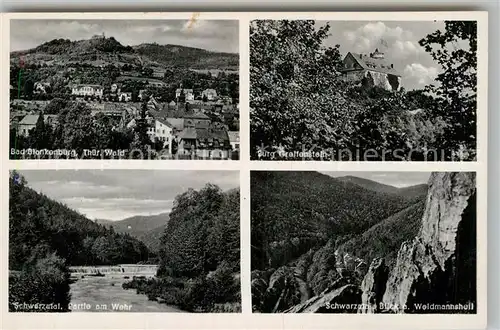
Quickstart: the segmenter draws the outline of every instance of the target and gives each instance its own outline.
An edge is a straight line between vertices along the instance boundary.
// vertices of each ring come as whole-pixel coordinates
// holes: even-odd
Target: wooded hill
[[[165,229],[169,219],[169,213],[162,213],[162,214],[146,216],[134,216],[122,220],[116,221],[97,219],[96,222],[107,227],[111,227],[116,231],[120,233],[124,233],[136,238],[144,243],[152,252],[157,253],[160,248],[160,239]]]
[[[74,41],[67,39],[55,39],[44,43],[34,48],[26,50],[11,52],[11,59],[16,61],[22,56],[25,62],[29,63],[32,58],[55,64],[81,63],[87,61],[99,61],[100,65],[114,64],[140,66],[176,67],[198,69],[230,69],[238,68],[239,62],[239,54],[214,52],[202,49],[177,45],[161,45],[154,43],[148,43],[132,46],[124,46],[112,36],[108,38],[96,38]]]
[[[109,265],[121,263],[134,263],[147,260],[150,252],[143,243],[127,234],[118,233],[94,222],[63,204],[31,189],[25,179],[16,172],[11,172],[9,207],[9,270],[21,270],[25,263],[55,252],[60,257],[64,259],[68,265],[93,265],[104,264]]]
[[[268,171],[270,172],[252,171],[251,177],[252,243],[252,269],[262,269],[269,266],[269,259],[273,267],[287,263],[312,248],[317,247],[332,238],[342,241],[362,234],[373,226],[418,202],[421,196],[408,196],[404,194],[380,192],[369,189],[345,179],[338,179],[316,172]],[[371,186],[380,190],[380,184],[371,181]],[[361,182],[366,186],[367,180],[356,178]],[[399,191],[394,186],[393,191]]]
[[[277,292],[284,292],[284,283],[288,283],[298,291],[303,298],[309,296],[307,292],[319,294],[334,281],[339,279],[336,274],[339,268],[345,268],[352,272],[348,277],[353,281],[360,281],[363,270],[349,266],[361,264],[369,265],[375,257],[385,257],[389,265],[393,262],[402,243],[417,234],[424,207],[427,190],[425,184],[402,188],[385,185],[370,180],[354,177],[335,178],[315,172],[303,171],[252,171],[251,176],[251,202],[252,288],[254,311],[271,312],[275,306],[279,305],[278,297],[273,295]],[[296,303],[297,297],[290,293],[291,297],[285,297],[283,304],[290,307]]]

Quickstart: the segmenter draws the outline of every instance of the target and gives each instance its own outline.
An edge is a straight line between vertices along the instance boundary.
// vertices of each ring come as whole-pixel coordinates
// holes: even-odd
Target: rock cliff
[[[424,313],[429,311],[419,310],[420,304],[464,304],[475,303],[476,297],[476,186],[475,173],[432,173],[429,182],[429,190],[419,235],[413,241],[403,243],[399,251],[395,267],[390,272],[383,298],[375,288],[383,286],[385,276],[380,276],[380,260],[374,260],[363,282],[362,303],[372,307],[364,312],[377,312],[376,306],[381,308],[380,312],[413,313]]]

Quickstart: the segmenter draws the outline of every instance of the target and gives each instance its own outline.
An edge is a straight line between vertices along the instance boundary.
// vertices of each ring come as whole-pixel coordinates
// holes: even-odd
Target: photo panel
[[[140,313],[241,313],[240,252],[240,171],[140,170],[11,170],[9,180],[9,204],[8,291],[9,313],[117,312]]]
[[[250,22],[250,147],[252,160],[299,161],[307,160],[330,161],[477,161],[478,65],[488,61],[485,55],[478,59],[478,20],[426,20],[422,14],[422,20],[402,21],[373,19],[368,20],[256,19]]]
[[[331,172],[300,171],[251,171],[251,272],[252,308],[254,313],[415,314],[477,314],[476,205],[476,172]]]
[[[239,159],[239,20],[170,19],[166,20],[137,19],[14,19],[10,21],[10,159],[218,159]]]

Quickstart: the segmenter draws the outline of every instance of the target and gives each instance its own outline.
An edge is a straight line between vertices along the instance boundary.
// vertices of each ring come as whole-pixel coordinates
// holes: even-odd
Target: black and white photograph
[[[487,60],[484,54],[478,59],[478,20],[385,21],[253,20],[250,26],[250,96],[251,160],[380,161],[476,161],[477,124],[478,62]]]
[[[476,172],[331,172],[297,171],[251,171],[251,282],[252,308],[254,313],[344,313],[367,314],[477,314],[476,211]]]
[[[100,19],[65,20],[61,19],[15,19],[10,22],[10,159],[202,159],[239,160],[239,22],[235,20],[201,20],[194,14],[190,20]]]
[[[241,312],[240,267],[240,208],[239,171],[144,170],[11,170],[9,180],[9,269],[8,290],[9,312],[52,313],[72,312],[237,313]]]

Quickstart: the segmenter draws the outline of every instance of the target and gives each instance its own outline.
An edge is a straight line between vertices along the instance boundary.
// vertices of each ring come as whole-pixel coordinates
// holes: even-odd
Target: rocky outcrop
[[[318,295],[331,285],[330,284],[337,280],[340,276],[336,268],[336,263],[337,261],[335,253],[335,244],[332,239],[325,244],[325,245],[315,252],[307,274],[307,282],[310,287],[313,294]]]
[[[375,258],[372,262],[365,277],[362,282],[361,287],[362,294],[361,299],[361,305],[359,309],[359,313],[376,313],[380,311],[380,303],[382,300],[386,287],[389,274],[389,270],[385,263],[384,259],[380,258]]]
[[[285,313],[356,313],[357,308],[361,300],[361,292],[357,285],[347,284],[333,291],[316,296],[308,300],[285,311]]]
[[[429,190],[419,235],[411,242],[404,242],[399,252],[395,267],[390,273],[381,303],[377,303],[381,294],[372,294],[376,280],[374,270],[378,267],[372,263],[374,269],[366,275],[363,286],[363,300],[380,306],[387,311],[402,313],[421,313],[426,311],[419,310],[420,303],[431,304],[467,304],[476,300],[476,186],[475,173],[460,172],[462,173],[433,173],[429,181]],[[383,275],[379,281],[384,282]]]
[[[376,86],[383,88],[390,91],[398,91],[401,86],[401,77],[393,74],[385,73],[374,71],[366,71],[362,81],[362,84],[369,87]]]

